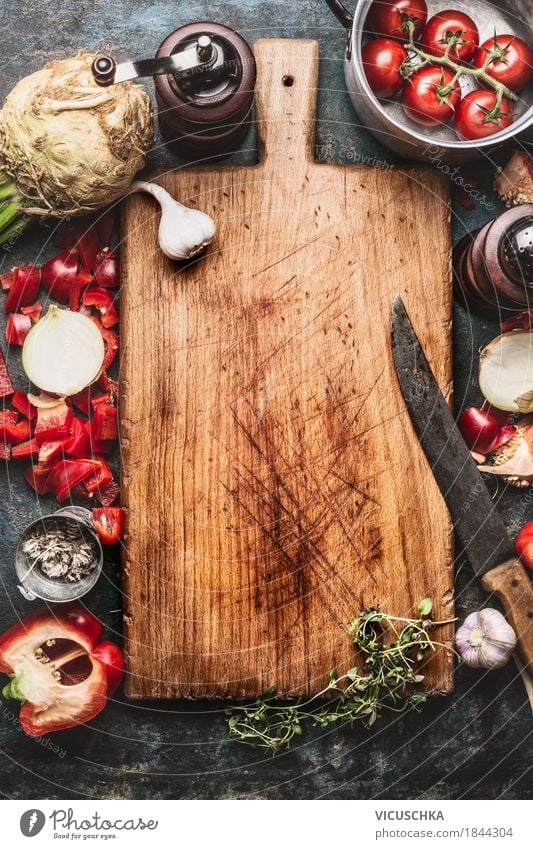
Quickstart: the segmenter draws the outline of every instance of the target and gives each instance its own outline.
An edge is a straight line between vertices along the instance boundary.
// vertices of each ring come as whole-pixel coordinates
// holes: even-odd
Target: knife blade
[[[497,507],[497,500],[492,499],[462,437],[449,407],[440,389],[400,296],[393,304],[391,328],[393,359],[404,400],[416,432],[452,518],[455,529],[474,572],[481,577],[484,588],[500,596],[507,615],[519,637],[519,647],[529,672],[533,674],[533,588],[524,568],[516,556],[514,548]]]

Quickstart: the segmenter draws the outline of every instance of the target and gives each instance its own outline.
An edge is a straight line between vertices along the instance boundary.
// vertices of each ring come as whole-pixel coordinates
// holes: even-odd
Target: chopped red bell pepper
[[[84,485],[88,493],[92,493],[95,492],[113,480],[112,472],[106,460],[102,457],[98,457],[94,459],[98,464],[93,474],[84,480]]]
[[[47,490],[55,494],[59,503],[62,503],[67,500],[73,487],[91,475],[95,470],[95,461],[84,459],[61,459],[52,465],[51,471],[46,482]]]
[[[13,395],[11,402],[13,406],[17,410],[28,419],[33,420],[37,415],[37,409],[29,400],[26,394],[19,390],[16,390]]]
[[[72,311],[79,311],[81,301],[82,291],[93,279],[92,274],[82,269],[78,273],[69,291],[69,309]]]
[[[6,312],[15,312],[24,306],[28,306],[34,303],[38,293],[41,281],[41,270],[32,264],[21,268],[15,268],[13,281],[5,301],[4,308]]]
[[[117,500],[120,494],[120,486],[113,480],[112,480],[96,492],[96,496],[102,507],[108,507],[114,504]]]
[[[106,248],[97,255],[96,260],[94,279],[96,286],[106,288],[118,288],[120,282],[119,277],[119,263],[118,258],[115,253],[108,248]]]
[[[0,424],[0,440],[12,444],[16,444],[28,439],[30,435],[30,426],[28,420],[24,419],[16,424],[13,424],[6,422]]]
[[[75,283],[78,271],[79,257],[77,250],[73,249],[68,249],[58,254],[41,267],[41,279],[43,287],[49,294],[61,303],[68,304],[70,295],[70,289]]]
[[[13,345],[22,346],[31,328],[32,324],[30,317],[19,313],[9,313],[6,325],[6,340],[8,344]]]
[[[90,502],[93,500],[94,496],[88,493],[82,481],[73,487],[70,492],[70,498],[74,501],[83,501]]]
[[[44,495],[47,491],[47,480],[51,471],[50,467],[38,465],[33,465],[26,469],[24,476],[28,484],[40,495]]]
[[[39,454],[39,446],[36,439],[32,438],[13,447],[12,452],[13,458],[25,458],[34,456]]]
[[[89,437],[82,421],[77,418],[73,418],[72,423],[72,427],[70,435],[64,442],[63,449],[66,454],[83,459],[89,457],[91,453],[91,446]]]
[[[82,303],[87,306],[95,306],[100,313],[102,326],[105,328],[109,328],[118,323],[119,319],[118,313],[114,304],[114,297],[104,288],[99,288],[91,285],[84,293],[82,297]]]
[[[91,405],[94,411],[100,404],[113,404],[113,399],[110,392],[105,392],[101,394],[91,398]]]
[[[42,465],[53,465],[53,461],[64,455],[64,440],[57,440],[55,441],[47,441],[39,445],[38,463]]]
[[[12,679],[3,692],[5,697],[21,701],[19,720],[24,731],[31,736],[38,736],[80,725],[94,718],[105,706],[108,695],[112,694],[122,679],[123,669],[123,656],[119,647],[101,640],[103,628],[99,620],[80,605],[73,604],[42,608],[26,617],[0,636],[0,672],[7,673]]]
[[[14,392],[14,388],[10,377],[2,350],[0,348],[0,399],[12,395]]]
[[[14,278],[14,271],[11,271],[0,274],[0,284],[4,292],[5,291],[9,291],[13,284]]]
[[[94,227],[89,226],[80,233],[75,243],[80,255],[82,265],[85,270],[92,271],[95,267],[97,254],[102,250],[99,238]]]
[[[85,422],[84,426],[89,438],[91,446],[91,456],[103,454],[113,454],[116,449],[116,442],[112,440],[101,440],[96,438],[93,429],[93,422]]]
[[[68,406],[64,400],[60,400],[55,406],[48,408],[38,408],[37,419],[37,423],[35,429],[35,437],[40,444],[65,438],[69,436],[73,417],[72,409]]]
[[[0,425],[5,423],[14,424],[18,421],[19,415],[18,411],[14,410],[0,410]]]
[[[124,509],[120,507],[103,507],[99,508],[93,508],[93,516],[95,528],[102,543],[107,544],[112,544],[116,543],[122,538],[124,527]]]
[[[110,378],[104,370],[103,370],[97,382],[98,387],[110,396],[112,402],[115,403],[119,397],[119,384],[117,380]]]
[[[97,318],[93,316],[92,319],[99,328],[104,340],[105,348],[105,355],[103,365],[103,369],[105,370],[109,368],[113,362],[119,350],[119,336],[110,328],[105,328]]]
[[[84,415],[89,416],[91,413],[91,393],[92,387],[88,387],[74,395],[70,396],[70,400]]]
[[[33,304],[29,306],[25,306],[21,308],[21,313],[29,317],[32,323],[36,323],[40,318],[42,313],[43,307],[42,302],[38,301]]]
[[[11,458],[11,446],[3,442],[0,442],[0,460],[9,461]]]
[[[95,406],[94,413],[92,430],[96,440],[101,440],[106,441],[118,439],[118,433],[117,408],[111,404],[101,403]]]

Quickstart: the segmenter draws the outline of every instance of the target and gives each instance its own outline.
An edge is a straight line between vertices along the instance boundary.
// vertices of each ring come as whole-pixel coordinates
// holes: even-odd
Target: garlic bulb
[[[161,250],[168,258],[176,260],[185,260],[190,259],[201,252],[213,240],[216,230],[215,222],[205,213],[199,210],[189,208],[177,201],[162,187],[154,183],[142,181],[136,181],[131,185],[128,194],[142,191],[150,193],[159,203],[161,207],[161,217],[158,237]]]
[[[504,617],[497,609],[487,608],[469,615],[463,624],[457,631],[455,639],[456,647],[466,665],[476,668],[499,668],[506,664],[516,645],[516,634]]]

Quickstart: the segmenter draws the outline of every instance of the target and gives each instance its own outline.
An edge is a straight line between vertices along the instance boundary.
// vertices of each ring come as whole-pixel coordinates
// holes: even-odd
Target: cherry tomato
[[[454,80],[454,73],[447,69],[436,67],[425,67],[414,73],[405,83],[402,94],[402,103],[405,113],[414,121],[425,126],[436,126],[448,121],[453,115],[461,99],[461,91],[460,84]]]
[[[467,63],[473,59],[479,46],[479,31],[474,21],[465,13],[453,10],[445,10],[433,16],[426,24],[420,40],[422,46],[427,53],[437,56],[443,56],[450,44],[449,58],[456,62]]]
[[[369,85],[376,96],[383,98],[389,97],[400,91],[404,84],[404,79],[400,72],[400,66],[408,57],[407,52],[402,45],[390,38],[379,38],[368,42],[363,47],[362,52],[363,66]]]
[[[516,552],[521,561],[529,570],[533,571],[533,522],[529,521],[523,526],[518,535],[515,544]]]
[[[496,110],[497,93],[491,90],[480,89],[468,93],[460,103],[456,110],[455,117],[455,128],[460,139],[467,140],[480,139],[491,136],[510,126],[513,122],[512,108],[508,101],[503,97],[499,111]]]
[[[368,20],[369,26],[372,31],[380,35],[407,40],[408,36],[407,22],[411,20],[415,26],[414,37],[418,38],[427,20],[428,10],[425,0],[376,0],[371,7]]]
[[[494,79],[515,91],[522,89],[529,81],[533,74],[533,52],[523,40],[511,34],[500,34],[487,39],[479,48],[474,58],[474,67],[479,68],[485,67],[486,73]]]

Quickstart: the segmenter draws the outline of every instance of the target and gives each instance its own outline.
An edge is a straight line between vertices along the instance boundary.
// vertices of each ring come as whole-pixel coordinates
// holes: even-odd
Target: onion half
[[[498,336],[482,351],[480,358],[479,383],[483,395],[494,408],[514,413],[526,413],[533,412],[533,332],[517,329]]]
[[[91,384],[98,378],[102,370],[105,353],[104,341],[96,324],[88,316],[52,305],[44,317],[33,326],[25,340],[22,353],[22,363],[27,376],[34,385],[48,394],[63,397],[75,394]]]

